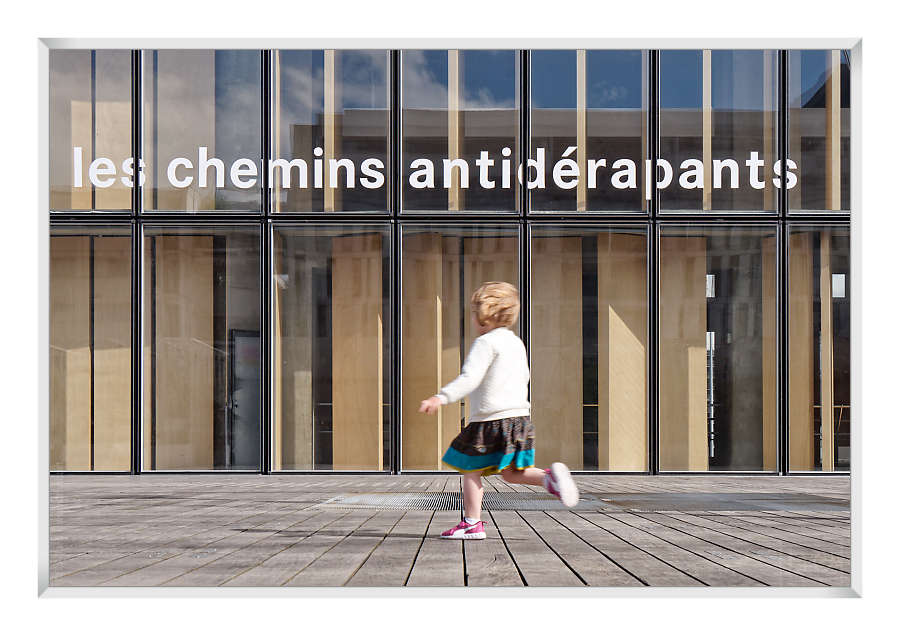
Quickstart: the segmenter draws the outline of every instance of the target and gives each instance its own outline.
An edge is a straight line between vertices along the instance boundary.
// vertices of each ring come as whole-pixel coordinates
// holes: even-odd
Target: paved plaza
[[[460,519],[460,477],[456,475],[142,475],[50,475],[50,587],[237,586],[378,586],[693,587],[848,587],[850,583],[850,480],[848,476],[727,476],[576,475],[582,498],[578,506],[567,510],[540,488],[507,484],[497,477],[485,479],[484,519],[488,538],[482,541],[447,541],[438,535]]]

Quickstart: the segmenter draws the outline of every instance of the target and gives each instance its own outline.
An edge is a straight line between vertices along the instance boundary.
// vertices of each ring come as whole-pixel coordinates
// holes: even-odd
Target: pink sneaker
[[[560,499],[565,506],[570,507],[574,507],[579,502],[579,492],[577,486],[572,478],[566,465],[560,462],[554,462],[545,472],[547,476],[545,479],[546,487],[549,492]]]
[[[486,535],[484,528],[484,521],[479,521],[474,524],[470,524],[463,520],[454,527],[441,533],[441,538],[446,539],[485,539]]]

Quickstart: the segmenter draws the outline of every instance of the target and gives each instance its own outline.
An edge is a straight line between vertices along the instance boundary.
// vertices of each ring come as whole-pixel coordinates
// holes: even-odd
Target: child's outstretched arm
[[[495,353],[488,342],[476,338],[467,356],[459,376],[442,388],[438,394],[422,401],[419,411],[428,414],[436,413],[440,406],[458,401],[473,391],[482,381],[494,357]]]

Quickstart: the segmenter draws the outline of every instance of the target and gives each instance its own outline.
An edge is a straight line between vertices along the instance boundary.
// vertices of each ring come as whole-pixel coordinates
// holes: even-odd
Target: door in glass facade
[[[425,225],[410,224],[403,227],[401,250],[402,285],[401,292],[402,329],[401,339],[401,425],[401,468],[405,470],[444,470],[440,458],[452,439],[458,434],[466,420],[469,406],[466,400],[442,406],[436,418],[418,412],[420,402],[436,393],[459,374],[466,353],[477,335],[470,320],[470,298],[475,290],[486,281],[504,281],[519,287],[519,226],[499,226],[476,224],[461,226]],[[510,327],[521,336],[518,323]]]
[[[789,467],[791,471],[825,471],[848,470],[850,466],[850,253],[849,232],[846,228],[831,226],[796,226],[790,228],[789,243],[788,289],[789,431]]]
[[[49,274],[50,282],[50,345],[49,358],[50,382],[50,470],[83,471],[128,471],[131,467],[131,357],[131,230],[129,226],[64,225],[51,229]]]
[[[144,231],[144,285],[143,312],[144,408],[142,438],[142,470],[211,470],[230,469],[259,470],[260,462],[261,351],[260,346],[260,226],[147,226]]]
[[[386,226],[341,226],[306,225],[276,227],[273,232],[272,343],[273,436],[272,461],[273,470],[384,470],[390,468],[391,448],[390,389],[391,385],[390,232]]]
[[[647,471],[648,461],[648,365],[647,228],[582,226],[576,229],[560,225],[542,225],[531,228],[530,332],[532,417],[536,430],[536,460],[539,466],[561,460],[574,470]]]
[[[777,471],[777,359],[776,226],[695,227],[666,225],[659,230],[659,467],[664,471],[744,470],[749,471]]]

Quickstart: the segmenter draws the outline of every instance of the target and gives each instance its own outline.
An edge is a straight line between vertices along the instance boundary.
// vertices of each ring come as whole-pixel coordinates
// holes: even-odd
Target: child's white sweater
[[[526,350],[518,336],[506,327],[497,327],[475,339],[469,351],[459,376],[441,389],[438,395],[443,405],[457,401],[471,394],[468,422],[487,421],[510,417],[530,415],[530,404],[527,399],[528,393],[529,371]]]

